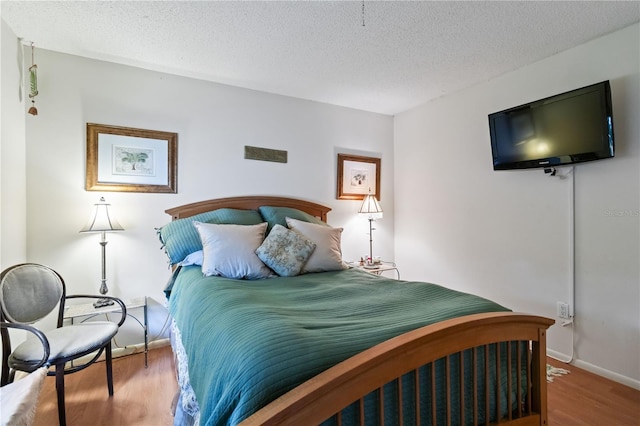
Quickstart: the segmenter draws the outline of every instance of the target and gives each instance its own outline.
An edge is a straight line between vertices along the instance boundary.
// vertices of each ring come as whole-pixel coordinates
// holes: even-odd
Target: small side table
[[[389,271],[395,271],[396,279],[400,280],[400,274],[399,270],[396,265],[392,262],[383,262],[378,265],[374,267],[370,267],[362,266],[358,263],[354,262],[349,265],[375,275],[380,275],[384,272]]]
[[[127,310],[127,316],[134,319],[142,328],[144,332],[144,347],[145,361],[144,359],[145,369],[148,365],[148,324],[147,297],[144,296],[123,301]],[[63,319],[69,319],[73,325],[75,318],[83,318],[80,322],[84,322],[97,316],[112,313],[121,313],[120,306],[117,304],[97,308],[93,307],[93,303],[84,303],[86,304],[69,305],[65,307]],[[138,308],[143,308],[143,322],[134,316],[130,314],[130,309],[135,309]]]

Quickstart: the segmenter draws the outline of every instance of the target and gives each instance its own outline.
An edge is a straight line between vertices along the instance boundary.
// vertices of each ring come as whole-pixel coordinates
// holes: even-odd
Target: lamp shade
[[[101,197],[98,203],[95,204],[91,215],[86,225],[82,228],[80,232],[100,232],[123,231],[124,229],[117,221],[110,210],[109,211],[110,204],[106,203],[104,197]]]
[[[370,193],[364,197],[363,202],[358,212],[358,213],[362,214],[366,214],[372,218],[378,218],[378,219],[383,217],[383,211],[379,203],[374,194]]]

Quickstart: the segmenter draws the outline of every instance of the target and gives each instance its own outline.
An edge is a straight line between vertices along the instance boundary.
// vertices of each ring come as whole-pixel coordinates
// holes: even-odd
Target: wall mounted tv
[[[582,162],[614,157],[614,138],[611,94],[609,80],[599,83],[498,112],[489,115],[489,122],[494,170],[503,170],[533,168],[548,168]]]

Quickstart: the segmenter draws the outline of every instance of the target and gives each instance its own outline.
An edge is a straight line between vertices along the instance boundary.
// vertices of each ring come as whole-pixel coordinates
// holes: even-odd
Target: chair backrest
[[[24,263],[7,268],[0,276],[0,305],[5,321],[24,324],[31,324],[41,319],[50,313],[54,308],[59,307],[65,294],[65,288],[63,278],[56,272],[47,266],[31,263]]]

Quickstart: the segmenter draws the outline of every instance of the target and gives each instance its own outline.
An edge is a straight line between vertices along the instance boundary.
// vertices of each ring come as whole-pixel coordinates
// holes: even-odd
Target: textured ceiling
[[[634,23],[640,21],[640,2],[585,1],[438,2],[432,1],[384,2],[367,0],[364,4],[364,21],[361,1],[289,1],[229,2],[207,1],[1,1],[1,17],[18,36],[40,48],[162,71],[242,87],[392,115],[406,110],[432,99],[487,80]]]

